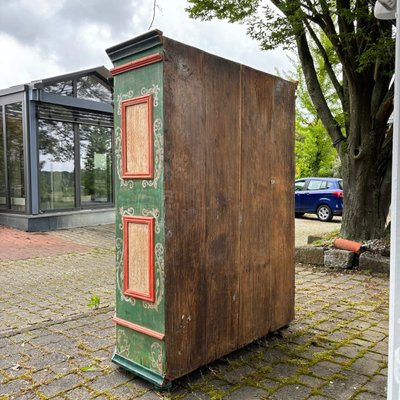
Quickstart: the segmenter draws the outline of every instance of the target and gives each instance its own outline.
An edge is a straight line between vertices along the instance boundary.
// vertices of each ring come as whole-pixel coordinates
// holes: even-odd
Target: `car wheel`
[[[332,211],[330,207],[324,204],[318,207],[316,214],[319,220],[324,222],[328,222],[332,220],[333,216],[333,215]]]
[[[295,212],[295,216],[296,218],[300,217],[304,215],[304,213]]]

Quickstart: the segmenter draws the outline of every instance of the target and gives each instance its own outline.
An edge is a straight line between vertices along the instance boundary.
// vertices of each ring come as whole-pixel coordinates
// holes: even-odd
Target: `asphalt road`
[[[295,219],[295,247],[307,245],[307,239],[309,235],[321,236],[325,234],[336,230],[340,230],[341,224],[341,217],[334,217],[331,222],[323,222],[319,221],[316,215],[311,214],[307,214],[302,217]]]

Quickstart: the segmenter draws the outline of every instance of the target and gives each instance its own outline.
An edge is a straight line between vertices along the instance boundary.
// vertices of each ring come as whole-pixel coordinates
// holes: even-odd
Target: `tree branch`
[[[151,29],[154,22],[156,12],[157,0],[154,0],[153,4],[153,8],[152,17],[149,27],[148,28],[149,31]]]
[[[341,141],[345,140],[345,139],[341,132],[340,126],[333,116],[328,106],[320,85],[318,79],[313,62],[312,55],[309,48],[305,32],[296,34],[296,39],[300,61],[302,66],[307,86],[310,96],[323,123],[335,147],[337,147]]]
[[[310,25],[308,21],[305,21],[305,24],[310,35],[316,44],[324,61],[325,67],[328,75],[338,95],[340,101],[342,105],[342,110],[346,111],[345,110],[345,104],[344,100],[343,89],[338,80],[334,71],[331,63],[325,49],[322,44],[317,35]]]

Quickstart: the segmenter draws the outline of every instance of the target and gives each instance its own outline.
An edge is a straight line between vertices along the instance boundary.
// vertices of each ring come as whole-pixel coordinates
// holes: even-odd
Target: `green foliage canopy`
[[[231,22],[241,22],[247,25],[249,35],[260,43],[261,47],[266,50],[277,48],[296,49],[309,96],[319,119],[325,128],[341,160],[344,188],[344,212],[341,233],[343,237],[358,240],[375,238],[383,236],[390,204],[392,129],[388,129],[388,122],[393,109],[394,86],[390,83],[394,72],[394,37],[391,21],[381,21],[374,18],[373,5],[367,0],[263,0],[188,0],[190,6],[187,10],[191,17],[206,20],[214,18],[226,19]],[[317,73],[322,64],[326,72],[323,77]],[[329,86],[324,86],[325,80],[331,81]],[[314,56],[317,49],[319,57]]]

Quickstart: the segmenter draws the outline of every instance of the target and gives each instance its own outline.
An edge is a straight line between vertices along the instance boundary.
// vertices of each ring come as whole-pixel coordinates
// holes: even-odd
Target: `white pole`
[[[388,379],[388,387],[387,400],[400,400],[400,393],[399,389],[400,377],[400,268],[398,264],[400,260],[400,167],[399,163],[400,145],[400,39],[400,27],[396,27],[396,34],[395,82],[394,115],[393,140],[392,173],[391,227],[391,247],[390,270],[390,289],[389,320]],[[396,10],[396,18],[400,13],[400,1],[397,1]]]

